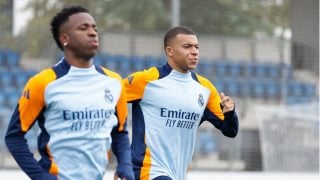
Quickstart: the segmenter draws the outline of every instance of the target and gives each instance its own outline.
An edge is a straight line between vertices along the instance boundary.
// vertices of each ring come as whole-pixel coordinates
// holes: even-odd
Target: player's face
[[[196,68],[199,58],[199,49],[197,37],[195,35],[191,35],[179,34],[171,41],[169,48],[169,53],[166,53],[171,57],[172,61],[170,65],[173,66],[172,68],[180,72],[185,73]]]
[[[70,16],[69,15],[69,20],[63,25],[61,29],[62,33],[61,34],[65,33],[67,40],[67,44],[68,42],[67,48],[72,51],[75,56],[86,60],[90,60],[96,53],[98,49],[99,45],[99,41],[98,36],[96,24],[93,18],[90,14],[86,13],[78,13]]]

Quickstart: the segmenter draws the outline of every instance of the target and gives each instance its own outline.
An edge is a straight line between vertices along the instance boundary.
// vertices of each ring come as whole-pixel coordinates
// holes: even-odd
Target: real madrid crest
[[[204,104],[204,99],[202,94],[199,94],[198,99],[198,103],[201,108]]]
[[[113,101],[113,97],[110,90],[107,88],[103,91],[105,92],[104,98],[105,96],[105,101],[108,103],[112,103]]]

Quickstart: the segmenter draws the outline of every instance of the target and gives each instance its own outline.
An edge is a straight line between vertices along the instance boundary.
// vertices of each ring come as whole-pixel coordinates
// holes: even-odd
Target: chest
[[[179,82],[171,80],[158,80],[147,85],[143,97],[142,103],[151,106],[156,107],[159,109],[164,108],[177,109],[181,109],[185,111],[196,112],[202,113],[207,104],[210,93],[210,91],[195,81],[185,82]]]
[[[85,79],[77,79],[67,78],[59,80],[48,86],[46,90],[45,96],[46,108],[54,110],[75,110],[92,110],[107,109],[114,108],[120,95],[121,88],[120,83],[112,79],[101,77],[89,77]]]

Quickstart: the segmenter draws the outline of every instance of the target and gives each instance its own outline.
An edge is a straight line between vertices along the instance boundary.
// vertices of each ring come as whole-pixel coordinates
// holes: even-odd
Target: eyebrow
[[[195,43],[187,42],[188,43],[184,43],[181,45],[185,45],[198,46],[199,44],[200,43]]]
[[[82,25],[87,26],[92,26],[96,27],[97,26],[96,23],[83,22],[83,23],[78,24],[78,26],[84,26]]]

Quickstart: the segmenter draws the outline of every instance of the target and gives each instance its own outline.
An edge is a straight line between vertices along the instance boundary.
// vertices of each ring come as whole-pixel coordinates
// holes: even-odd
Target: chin
[[[84,59],[88,60],[89,62],[95,55],[95,53],[91,54],[87,54]]]
[[[196,65],[194,66],[189,66],[190,71],[191,70],[195,70],[197,66]]]

